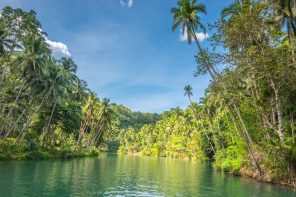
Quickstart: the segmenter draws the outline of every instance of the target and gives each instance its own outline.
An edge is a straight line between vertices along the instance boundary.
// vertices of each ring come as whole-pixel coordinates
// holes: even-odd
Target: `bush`
[[[4,153],[0,153],[0,160],[4,160],[9,159],[9,156],[8,155]]]

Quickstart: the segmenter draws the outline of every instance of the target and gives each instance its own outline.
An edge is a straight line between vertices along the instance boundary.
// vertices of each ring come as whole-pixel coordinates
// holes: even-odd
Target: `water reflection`
[[[92,158],[68,160],[64,161],[60,160],[34,161],[13,161],[0,163],[0,196],[88,196],[264,196],[279,196],[283,197],[287,196],[295,196],[296,193],[290,189],[263,183],[259,183],[247,178],[234,177],[215,171],[208,165],[190,161],[185,161],[166,158],[126,156],[109,155],[103,154],[96,158]]]

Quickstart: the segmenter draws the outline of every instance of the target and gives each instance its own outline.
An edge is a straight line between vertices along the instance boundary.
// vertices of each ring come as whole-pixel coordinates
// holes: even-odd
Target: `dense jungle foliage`
[[[184,89],[190,105],[185,109],[175,108],[161,114],[134,112],[123,106],[110,103],[109,99],[99,99],[87,86],[86,82],[76,76],[77,66],[70,58],[54,59],[46,41],[46,35],[37,19],[34,11],[27,12],[9,7],[4,8],[0,17],[0,106],[0,159],[9,157],[24,158],[68,157],[88,155],[96,155],[98,149],[108,151],[117,151],[121,153],[136,153],[145,155],[166,156],[193,159],[201,161],[211,161],[216,168],[230,172],[249,176],[266,181],[296,186],[296,164],[295,127],[296,105],[296,64],[295,60],[296,36],[296,2],[291,0],[237,0],[221,12],[221,19],[214,24],[209,25],[212,35],[210,39],[211,46],[203,49],[196,35],[196,31],[206,31],[206,27],[200,22],[200,14],[206,14],[206,7],[195,0],[180,0],[175,8],[171,9],[173,20],[172,30],[180,29],[187,37],[189,44],[196,43],[197,53],[193,55],[193,64],[196,64],[195,77],[205,74],[211,76],[211,82],[201,101],[192,101],[193,90],[189,84]]]
[[[111,131],[114,135],[122,132],[121,130],[129,127],[137,130],[145,124],[152,124],[159,120],[159,115],[147,113],[134,112],[123,106],[110,103],[109,99],[99,99],[94,92],[88,89],[86,81],[79,79],[76,74],[77,66],[71,58],[54,59],[47,41],[47,34],[42,31],[42,27],[33,10],[27,12],[20,9],[14,9],[6,6],[1,13],[0,20],[0,65],[1,71],[0,88],[0,159],[15,158],[39,158],[66,157],[96,155],[99,145],[104,141],[102,146],[110,149],[118,147],[118,141],[114,138],[108,141]]]
[[[222,11],[220,20],[214,24],[209,25],[209,29],[214,32],[210,39],[211,45],[207,48],[202,48],[196,35],[196,31],[206,31],[205,27],[200,20],[200,14],[206,14],[206,7],[195,0],[180,0],[175,8],[171,9],[173,17],[173,30],[180,28],[187,37],[189,45],[193,41],[197,48],[197,54],[193,54],[196,65],[195,77],[206,74],[211,77],[211,82],[202,99],[197,102],[192,101],[192,87],[187,85],[184,90],[190,104],[188,108],[184,110],[177,108],[163,114],[162,120],[153,125],[146,125],[137,132],[130,130],[126,132],[121,142],[120,152],[129,152],[147,155],[169,156],[173,157],[212,161],[215,167],[230,172],[254,177],[261,180],[296,186],[296,153],[295,138],[296,88],[296,63],[295,59],[296,33],[296,2],[291,0],[237,0]]]

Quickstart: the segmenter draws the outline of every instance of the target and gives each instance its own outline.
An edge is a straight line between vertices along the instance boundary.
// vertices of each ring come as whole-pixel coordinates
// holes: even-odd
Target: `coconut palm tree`
[[[252,0],[237,0],[230,5],[222,10],[221,15],[222,19],[223,18],[229,17],[230,18],[234,16],[240,16],[245,12],[252,12],[252,10],[254,3],[253,4]]]
[[[204,5],[197,2],[199,1],[195,0],[181,0],[177,3],[178,7],[177,8],[173,8],[172,7],[171,12],[173,15],[173,23],[172,27],[173,31],[177,29],[177,28],[181,26],[182,33],[187,36],[187,39],[189,44],[194,40],[199,50],[202,59],[205,66],[207,70],[210,74],[213,79],[216,78],[217,73],[211,64],[209,60],[209,58],[206,54],[203,48],[202,48],[196,35],[196,30],[201,30],[205,33],[205,28],[203,24],[201,23],[200,19],[199,14],[206,14],[206,9]]]
[[[180,25],[181,27],[182,33],[187,36],[188,43],[191,43],[193,39],[194,40],[201,52],[202,50],[198,40],[195,32],[197,29],[201,29],[204,33],[205,32],[205,28],[201,22],[200,23],[200,19],[199,14],[206,14],[206,9],[204,5],[197,2],[197,0],[181,0],[176,4],[178,4],[178,8],[173,8],[172,7],[171,12],[173,15],[173,19],[174,19],[172,27],[173,31],[177,29]]]
[[[104,133],[109,129],[110,129],[112,117],[114,112],[113,111],[111,107],[110,100],[104,97],[101,108],[98,114],[98,126],[99,126],[98,130],[93,137],[89,147],[94,146],[98,146]]]
[[[8,50],[12,50],[13,48],[14,41],[11,38],[9,30],[8,32],[5,25],[0,19],[0,57],[6,57],[6,62],[8,58],[5,56],[5,52]],[[8,66],[8,65],[7,61],[2,71],[2,73],[0,81],[0,88],[4,80]],[[1,20],[1,16],[0,18]]]
[[[197,111],[191,100],[191,96],[193,95],[192,91],[192,87],[190,85],[186,85],[184,89],[185,93],[184,96],[186,96],[187,95],[191,105],[194,115],[195,118],[197,122],[200,122],[199,116]],[[212,151],[215,153],[215,151],[212,143],[206,130],[203,125],[203,123],[200,123],[205,134]]]
[[[44,38],[34,34],[29,34],[26,38],[23,43],[24,50],[22,54],[18,57],[17,62],[19,62],[20,67],[22,75],[24,79],[24,83],[27,88],[30,92],[32,98],[36,102],[40,101],[40,103],[35,106],[29,115],[27,120],[20,132],[15,143],[19,140],[23,133],[23,132],[27,130],[34,116],[44,103],[48,97],[48,93],[50,86],[50,73],[49,73],[51,65],[46,61],[50,55],[50,50],[45,42]],[[25,114],[21,114],[22,116]]]
[[[179,6],[176,8],[171,8],[171,12],[173,15],[173,21],[172,30],[176,30],[180,25],[183,33],[187,32],[188,42],[190,44],[193,38],[199,50],[201,58],[201,62],[205,67],[208,72],[211,76],[215,83],[219,79],[219,75],[215,70],[206,53],[201,47],[197,38],[195,31],[199,28],[204,30],[204,26],[201,23],[198,14],[202,13],[206,14],[205,6],[197,2],[197,0],[179,0],[177,4]],[[239,120],[234,116],[233,107],[225,95],[224,94],[223,99],[230,113],[234,119],[233,121],[238,124]],[[261,170],[252,152],[251,148],[248,148],[249,152],[254,160],[254,165],[258,170],[261,175]],[[227,88],[222,82],[222,88],[223,92],[227,93]],[[237,126],[238,132],[243,133],[242,127]],[[248,139],[244,138],[246,144],[249,147]]]
[[[67,97],[72,84],[71,83],[71,78],[69,77],[73,76],[69,74],[67,70],[66,70],[61,66],[56,64],[56,61],[51,57],[50,56],[47,60],[48,67],[50,68],[49,83],[49,88],[47,93],[49,100],[53,101],[54,102],[51,113],[47,125],[44,130],[44,136],[47,136],[49,127],[51,123],[57,104],[59,104],[63,102]]]
[[[184,88],[185,94],[184,92],[184,96],[188,96],[188,98],[190,102],[191,106],[192,105],[191,96],[193,95],[192,90],[192,89],[191,85],[186,85]]]
[[[4,54],[6,50],[12,50],[13,48],[14,42],[9,31],[7,29],[4,23],[0,20],[0,55],[3,55]]]
[[[44,38],[34,34],[29,34],[26,38],[23,43],[24,47],[24,49],[23,53],[18,59],[22,71],[23,77],[29,80],[30,82],[30,77],[35,77],[43,74],[47,71],[47,67],[43,66],[45,63],[45,57],[46,57],[51,54],[49,53],[51,52],[48,45],[45,41]]]

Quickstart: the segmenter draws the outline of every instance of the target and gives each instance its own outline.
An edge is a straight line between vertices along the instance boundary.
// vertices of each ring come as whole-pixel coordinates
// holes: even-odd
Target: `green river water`
[[[245,196],[272,197],[289,197],[296,196],[296,192],[291,189],[275,185],[257,182],[251,179],[231,176],[221,172],[215,171],[209,164],[201,164],[197,162],[165,158],[146,157],[105,154],[100,154],[99,158],[85,158],[69,160],[13,161],[0,162],[0,197],[17,196],[15,197],[27,196],[31,197],[52,196],[62,197],[63,196],[162,196],[230,196],[241,197]]]

